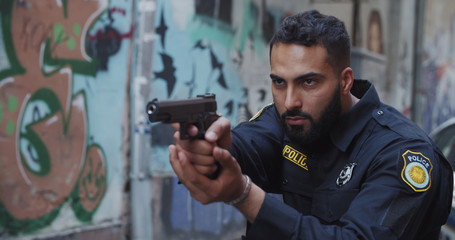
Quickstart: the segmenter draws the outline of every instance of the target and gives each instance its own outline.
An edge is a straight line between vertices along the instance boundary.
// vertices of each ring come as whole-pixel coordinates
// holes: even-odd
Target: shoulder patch
[[[431,185],[431,172],[433,167],[430,159],[425,156],[419,152],[413,152],[408,150],[402,155],[404,164],[401,174],[402,180],[408,185],[416,192],[421,192],[425,191],[429,189]]]
[[[269,104],[260,109],[253,117],[249,119],[249,122],[253,121],[259,117],[265,108],[272,105],[273,104],[274,104],[273,102]]]

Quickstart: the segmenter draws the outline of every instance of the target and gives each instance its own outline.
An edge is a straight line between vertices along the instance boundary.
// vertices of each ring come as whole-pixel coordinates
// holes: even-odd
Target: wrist
[[[250,223],[254,223],[259,212],[261,208],[265,198],[265,193],[263,190],[253,183],[251,183],[251,187],[250,191],[247,196],[244,200],[234,205],[246,218]]]
[[[236,198],[233,200],[226,202],[225,203],[229,205],[235,205],[245,200],[247,197],[251,189],[251,184],[252,186],[251,179],[246,175],[242,175],[245,177],[246,181],[244,189],[240,196]]]

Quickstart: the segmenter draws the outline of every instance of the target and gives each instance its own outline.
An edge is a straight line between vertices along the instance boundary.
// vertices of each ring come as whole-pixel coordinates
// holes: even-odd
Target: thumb
[[[213,150],[213,154],[214,158],[218,161],[221,167],[223,167],[223,169],[227,169],[235,167],[237,167],[237,162],[234,158],[230,153],[229,151],[223,148],[216,146]]]

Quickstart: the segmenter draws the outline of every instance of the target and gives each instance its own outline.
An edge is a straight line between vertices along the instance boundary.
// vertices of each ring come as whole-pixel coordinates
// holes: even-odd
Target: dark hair
[[[340,72],[345,68],[350,66],[350,39],[345,27],[344,23],[335,17],[322,14],[315,10],[304,12],[285,18],[272,37],[270,43],[270,57],[271,55],[272,47],[278,43],[293,43],[309,47],[313,46],[320,45],[327,49],[328,59],[328,63],[333,67],[335,71]]]

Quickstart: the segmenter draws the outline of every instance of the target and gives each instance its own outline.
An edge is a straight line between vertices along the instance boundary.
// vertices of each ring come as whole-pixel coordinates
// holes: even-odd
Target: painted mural
[[[276,27],[285,14],[283,11],[267,7],[264,1],[235,1],[231,0],[221,1],[204,0],[200,1],[163,1],[157,1],[155,20],[156,32],[153,65],[154,72],[151,97],[161,99],[183,99],[206,93],[215,93],[219,112],[234,124],[247,120],[263,106],[271,102],[268,56],[268,42]],[[174,177],[166,178],[161,199],[160,215],[167,235],[185,239],[191,237],[199,239],[220,239],[234,233],[233,238],[238,238],[244,233],[246,224],[242,215],[232,207],[219,203],[203,206],[192,198],[184,187]],[[169,126],[157,123],[151,125],[152,148],[151,171],[156,174],[173,174],[172,170],[168,162],[168,146],[172,141],[173,130]]]
[[[452,117],[455,117],[455,96],[453,92],[455,88],[455,3],[448,0],[431,0],[426,3],[424,23],[424,34],[422,39],[423,49],[423,54],[421,68],[421,82],[418,86],[417,96],[422,98],[423,106],[418,109],[420,113],[418,117],[425,130],[429,132],[442,123]]]
[[[234,124],[247,120],[260,109],[272,101],[270,87],[268,57],[268,41],[275,29],[284,15],[283,11],[268,9],[263,1],[261,6],[251,1],[175,1],[157,1],[156,18],[156,41],[154,47],[152,97],[160,100],[171,99],[184,99],[207,93],[215,93],[219,112]],[[159,159],[156,164],[152,160],[151,171],[157,173],[168,173],[172,171],[169,165],[161,163],[167,160],[167,147],[172,141],[173,130],[168,126],[158,123],[151,125],[152,147],[152,159]],[[233,11],[235,7],[242,10],[234,15]]]
[[[40,230],[51,232],[92,222],[98,219],[115,217],[117,213],[103,215],[118,198],[121,202],[121,159],[119,150],[112,151],[111,143],[115,147],[121,144],[121,121],[112,121],[119,126],[108,124],[112,132],[118,133],[117,140],[106,141],[101,132],[107,129],[97,129],[102,118],[95,114],[102,103],[106,109],[106,99],[111,95],[103,93],[101,85],[113,84],[108,72],[109,63],[117,53],[126,56],[127,45],[122,41],[131,37],[131,25],[121,32],[115,25],[115,18],[123,18],[130,6],[111,4],[106,0],[93,1],[77,0],[1,0],[0,5],[1,23],[0,50],[0,126],[0,234],[19,235],[34,233]],[[116,85],[121,87],[117,93],[122,99],[108,103],[119,110],[116,114],[104,110],[105,118],[122,118],[122,113],[126,79],[126,61],[121,63],[124,69],[120,72],[125,78],[117,80]],[[106,203],[106,195],[114,198]],[[126,47],[121,54],[120,49],[122,45]],[[66,221],[55,221],[62,218]]]

